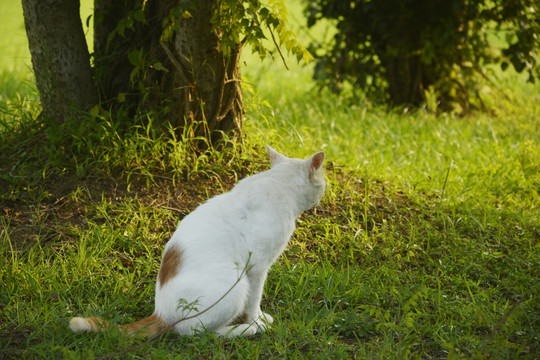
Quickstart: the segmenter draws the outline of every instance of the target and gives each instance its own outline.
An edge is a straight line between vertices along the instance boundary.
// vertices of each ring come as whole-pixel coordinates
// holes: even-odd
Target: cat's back
[[[183,232],[192,236],[197,233],[224,232],[234,229],[241,229],[245,231],[264,226],[270,219],[275,223],[279,218],[286,219],[294,219],[294,213],[288,199],[283,193],[283,184],[280,176],[276,176],[272,169],[245,178],[239,181],[231,191],[215,196],[198,207],[183,219],[179,225],[178,232]]]
[[[279,209],[283,210],[288,206],[286,197],[282,195],[284,187],[283,179],[271,170],[269,170],[252,175],[241,180],[228,192],[216,196],[208,200],[197,209],[202,215],[202,213],[224,219],[233,218],[240,220],[248,218],[252,218],[267,212],[272,213]]]

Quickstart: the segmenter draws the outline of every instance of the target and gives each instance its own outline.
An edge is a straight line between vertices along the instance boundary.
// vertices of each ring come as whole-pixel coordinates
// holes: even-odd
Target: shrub
[[[355,91],[360,90],[380,101],[396,106],[404,104],[417,106],[436,96],[439,109],[467,112],[474,107],[484,108],[479,90],[480,79],[489,77],[486,64],[499,64],[504,71],[511,63],[517,72],[528,71],[530,81],[534,81],[540,74],[535,52],[539,49],[540,18],[536,14],[538,4],[531,0],[486,1],[482,0],[360,0],[346,1],[332,0],[305,0],[309,27],[324,18],[334,23],[337,31],[329,44],[314,42],[309,47],[318,59],[314,77],[337,92],[348,86]]]

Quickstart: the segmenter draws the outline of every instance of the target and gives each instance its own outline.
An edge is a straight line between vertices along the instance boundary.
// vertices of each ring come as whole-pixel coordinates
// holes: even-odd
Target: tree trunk
[[[120,93],[129,93],[130,89],[129,85],[130,75],[133,67],[130,63],[128,57],[128,51],[136,42],[136,33],[129,32],[123,36],[116,34],[113,39],[109,40],[110,35],[115,31],[120,21],[128,16],[129,11],[141,5],[140,1],[126,0],[94,0],[94,72],[96,77],[98,90],[100,98],[105,106],[117,98]]]
[[[174,116],[179,120],[183,120],[188,127],[194,122],[201,122],[204,126],[198,130],[199,134],[216,140],[220,138],[220,132],[228,133],[233,129],[240,129],[243,112],[243,105],[240,78],[239,63],[241,48],[240,43],[233,49],[228,57],[220,50],[220,36],[219,29],[214,29],[211,19],[214,11],[215,0],[198,1],[198,11],[193,16],[180,21],[179,28],[172,45],[177,61],[175,65],[175,75],[172,89],[180,90],[178,113]],[[174,63],[172,55],[168,53],[170,61]],[[168,45],[164,44],[166,51]]]
[[[147,0],[144,5],[145,21],[140,23],[135,21],[132,29],[121,35],[116,34],[113,40],[107,44],[107,38],[121,20],[129,18],[135,8],[142,8],[139,0],[125,0],[122,4],[103,0],[95,0],[95,62],[98,85],[103,101],[111,101],[123,93],[121,98],[124,105],[156,114],[154,124],[166,130],[169,124],[175,129],[176,136],[203,137],[211,142],[221,139],[224,133],[228,135],[240,129],[243,115],[243,105],[240,81],[239,62],[241,47],[238,43],[227,56],[220,48],[220,30],[211,22],[217,1],[213,0],[198,0],[193,10],[191,0]],[[189,9],[189,15],[175,20],[176,29],[170,38],[162,39],[164,20],[177,8]],[[129,52],[141,51],[140,65],[129,60]],[[140,66],[135,77],[133,70]]]
[[[22,0],[26,29],[33,66],[44,115],[59,123],[63,122],[66,118],[74,116],[81,110],[87,110],[97,103],[97,93],[93,81],[89,58],[89,54],[82,27],[79,11],[79,1],[69,0]]]

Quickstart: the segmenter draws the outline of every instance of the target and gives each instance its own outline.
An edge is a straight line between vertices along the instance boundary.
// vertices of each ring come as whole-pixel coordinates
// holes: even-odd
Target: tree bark
[[[79,1],[69,0],[22,0],[25,24],[36,82],[40,97],[44,115],[58,123],[62,122],[69,117],[76,116],[80,110],[87,110],[98,103],[97,93],[93,80],[88,51],[79,14]]]
[[[192,137],[203,137],[213,142],[220,140],[223,133],[228,134],[241,129],[243,106],[240,78],[239,64],[241,45],[237,44],[227,56],[221,49],[221,42],[220,30],[211,20],[216,10],[217,0],[198,0],[195,11],[190,11],[190,15],[178,20],[177,29],[172,38],[164,42],[160,42],[159,36],[152,39],[153,43],[148,46],[150,57],[154,57],[168,69],[169,71],[151,70],[145,83],[147,87],[157,89],[153,93],[155,102],[165,105],[167,111],[165,118],[180,132],[176,135],[188,134]],[[189,8],[190,0],[153,1],[154,10],[151,16],[161,20],[176,6]]]
[[[174,88],[182,89],[184,100],[180,111],[184,111],[184,116],[179,115],[189,123],[195,121],[203,122],[204,127],[199,131],[200,135],[209,136],[214,140],[220,137],[219,132],[229,133],[233,129],[241,129],[243,106],[240,78],[239,63],[241,48],[240,44],[233,48],[229,56],[225,56],[220,49],[221,45],[220,29],[215,29],[211,21],[216,1],[206,0],[198,2],[198,12],[181,22],[173,44],[177,59],[182,70],[176,69]]]
[[[119,93],[130,93],[130,74],[133,67],[130,63],[128,57],[128,50],[136,44],[136,32],[129,32],[123,36],[116,34],[110,42],[109,37],[115,30],[121,20],[128,16],[129,11],[141,5],[139,0],[94,0],[94,69],[99,95],[104,105],[109,104],[117,98]]]
[[[95,67],[102,101],[110,101],[123,92],[122,101],[125,106],[158,114],[153,122],[164,129],[171,125],[175,130],[177,136],[203,137],[211,142],[221,139],[223,133],[230,135],[241,128],[243,109],[239,67],[240,43],[227,55],[220,50],[220,30],[211,22],[217,1],[213,0],[198,0],[194,9],[190,0],[147,0],[144,7],[145,22],[136,24],[121,36],[116,34],[113,41],[106,45],[108,36],[116,27],[119,21],[140,5],[138,0],[126,0],[122,5],[120,1],[116,3],[105,0],[95,0]],[[164,19],[176,8],[189,8],[190,15],[176,20],[176,29],[172,37],[163,42],[161,37]],[[140,71],[136,77],[130,76],[135,66],[129,60],[128,52],[142,49],[145,58],[144,71]]]

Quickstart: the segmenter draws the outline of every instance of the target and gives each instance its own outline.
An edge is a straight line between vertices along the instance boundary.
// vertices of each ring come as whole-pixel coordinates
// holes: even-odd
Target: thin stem
[[[442,200],[444,197],[446,187],[449,176],[450,171],[453,165],[453,160],[452,160],[447,170],[447,171],[445,179],[441,193],[440,199]]]
[[[280,47],[277,42],[275,38],[274,34],[270,26],[268,26],[268,28],[269,30],[273,41],[276,46],[277,50],[281,57],[285,67],[288,70],[290,70],[281,51]]]

